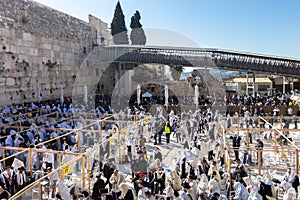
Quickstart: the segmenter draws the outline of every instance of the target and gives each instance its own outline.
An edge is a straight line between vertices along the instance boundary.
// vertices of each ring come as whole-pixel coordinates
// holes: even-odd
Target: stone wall
[[[97,29],[93,25],[33,1],[25,0],[1,0],[0,13],[0,105],[33,101],[38,101],[38,91],[40,91],[43,100],[59,98],[60,92],[61,84],[64,88],[64,96],[71,96],[78,69],[86,56],[97,44]],[[97,18],[93,17],[94,24],[97,22]],[[98,26],[98,32],[102,29]],[[100,19],[97,23],[101,23]]]

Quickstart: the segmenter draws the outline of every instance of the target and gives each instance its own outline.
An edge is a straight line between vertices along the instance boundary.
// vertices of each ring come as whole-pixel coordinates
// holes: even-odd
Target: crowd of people
[[[223,199],[246,199],[250,198],[266,199],[266,195],[273,196],[268,190],[271,185],[270,174],[266,173],[262,179],[255,184],[249,185],[247,169],[244,165],[248,162],[244,153],[238,150],[234,150],[235,162],[235,170],[231,172],[224,157],[225,145],[219,127],[219,113],[213,111],[209,107],[194,111],[177,113],[171,112],[166,115],[160,110],[148,121],[143,121],[143,127],[138,129],[137,133],[131,133],[126,142],[127,148],[125,160],[130,167],[131,174],[124,174],[120,169],[116,157],[116,152],[108,141],[101,143],[100,171],[95,175],[96,179],[90,196],[94,199],[134,199],[142,200],[163,198],[172,200]],[[104,114],[116,113],[109,105],[110,100],[108,96],[103,96],[97,99],[103,103],[90,110],[82,104],[66,99],[62,102],[58,101],[48,101],[37,103],[7,106],[0,108],[0,128],[1,132],[0,147],[9,147],[38,148],[62,151],[81,152],[77,148],[78,140],[83,145],[92,147],[96,145],[93,133],[85,134],[79,131],[54,140],[58,136],[62,136],[69,131],[60,129],[76,129],[83,127],[83,123],[75,119],[76,113],[86,111],[94,113],[97,119],[102,119]],[[30,167],[28,152],[14,157],[24,164],[18,167],[14,167],[14,158],[8,159],[0,164],[0,197],[5,199],[19,191],[35,179],[27,174]],[[227,105],[289,105],[289,99],[286,95],[263,97],[257,95],[256,97],[235,95],[226,99]],[[34,170],[41,170],[45,174],[53,172],[58,166],[56,155],[49,153],[35,153],[33,157],[32,166]],[[171,147],[173,142],[181,145],[184,150],[173,164],[164,163],[165,157],[160,150],[165,147]],[[285,178],[279,184],[287,190],[294,188],[297,193],[297,176],[289,169]],[[128,108],[118,113],[148,115],[147,110],[139,107],[132,109]],[[253,115],[248,109],[243,109],[243,116],[260,116],[264,113],[263,109],[256,110]],[[59,181],[57,173],[53,173],[50,180],[54,192]],[[241,138],[236,135],[232,134],[233,147],[241,147]],[[111,124],[105,122],[104,127],[100,124],[94,126],[95,130],[107,130],[111,128]],[[229,190],[230,172],[234,173],[232,177],[235,182],[232,188],[235,192],[232,196]],[[0,151],[1,159],[17,152],[13,150],[4,150],[5,155]],[[256,147],[262,149],[264,145],[262,140],[258,139]],[[96,160],[92,165],[92,171],[97,171]],[[107,134],[104,138],[108,139],[112,136]],[[52,141],[42,145],[40,144],[49,140]],[[211,102],[203,100],[208,106]],[[227,122],[228,127],[234,122]],[[263,157],[261,153],[260,158],[263,163]],[[150,146],[155,146],[153,151]],[[51,196],[55,197],[55,191]],[[277,109],[273,112],[277,114]],[[57,198],[62,198],[59,194]],[[21,124],[22,128],[17,127]]]
[[[291,102],[292,104],[292,100],[290,99],[291,95],[289,92],[288,94],[276,93],[268,95],[259,93],[255,93],[255,95],[251,94],[248,95],[244,94],[234,94],[231,96],[226,96],[225,99],[226,105],[231,106],[242,106],[246,105],[251,106],[249,105],[265,106],[272,105],[270,106],[286,105],[290,105]]]
[[[128,147],[128,159],[131,165],[131,177],[129,182],[113,181],[115,178],[114,174],[119,172],[114,168],[117,166],[113,161],[109,161],[104,167],[103,171],[104,179],[98,173],[97,180],[94,186],[94,199],[100,199],[101,195],[107,195],[108,191],[107,188],[111,188],[112,195],[106,198],[115,199],[136,199],[140,200],[155,199],[197,200],[200,199],[266,199],[266,195],[272,197],[273,193],[269,190],[272,184],[271,177],[269,173],[264,174],[264,178],[259,179],[256,183],[251,185],[245,178],[249,178],[247,170],[243,161],[242,152],[236,152],[235,169],[230,171],[224,158],[224,146],[222,138],[217,129],[217,117],[218,113],[213,113],[209,108],[206,110],[199,110],[195,112],[182,113],[178,117],[171,112],[166,120],[159,120],[153,125],[154,131],[152,137],[153,145],[156,145],[153,152],[147,150],[147,140],[142,143],[143,137],[138,141],[132,143],[133,138],[129,138]],[[177,140],[177,135],[179,132],[179,138],[177,142],[181,143],[184,151],[175,164],[171,166],[164,162],[165,158],[161,152],[160,147],[164,141],[165,145],[169,145],[168,134],[169,128],[171,137]],[[229,180],[230,172],[234,173],[232,177],[235,182],[233,186],[234,194],[229,193]],[[263,142],[257,138],[257,148],[263,148]],[[125,180],[121,173],[117,180]],[[241,142],[239,141],[238,136],[234,136],[237,143]],[[161,141],[162,134],[165,140]],[[114,188],[113,184],[119,184]]]

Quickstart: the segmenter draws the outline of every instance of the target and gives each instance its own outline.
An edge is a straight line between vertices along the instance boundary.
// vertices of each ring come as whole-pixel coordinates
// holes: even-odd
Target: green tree
[[[177,81],[180,79],[181,74],[184,70],[184,67],[181,65],[177,65],[171,64],[169,65],[171,74],[174,80]]]
[[[119,1],[118,1],[116,6],[113,19],[111,25],[111,33],[113,37],[113,40],[114,44],[129,44],[127,30],[125,23],[124,15]]]
[[[131,23],[130,26],[132,30],[130,36],[132,46],[133,45],[145,45],[146,43],[146,37],[144,31],[140,22],[141,17],[139,11],[136,11],[134,15],[133,15],[131,19]]]

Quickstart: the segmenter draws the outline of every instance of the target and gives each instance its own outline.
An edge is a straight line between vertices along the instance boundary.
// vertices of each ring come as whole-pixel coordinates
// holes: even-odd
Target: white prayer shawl
[[[189,183],[190,187],[192,188],[195,193],[197,193],[197,184],[195,180],[193,180],[193,181]]]
[[[296,175],[295,171],[291,170],[291,172],[289,175],[287,171],[284,178],[284,180],[285,180],[290,183],[294,182]]]
[[[292,188],[292,185],[288,182],[284,180],[284,182],[283,180],[280,184],[280,187],[284,188],[285,191],[290,190],[288,189]]]
[[[258,192],[257,188],[255,187],[253,188],[252,188],[249,195],[248,200],[262,200],[263,198],[262,197]]]
[[[16,174],[16,181],[18,186],[24,186],[22,185],[26,184],[27,180],[27,177],[24,171],[22,173],[18,172]]]
[[[165,191],[166,197],[170,197],[171,199],[174,198],[174,191],[171,185],[170,186],[170,182],[168,180],[168,184],[166,188],[165,187]]]
[[[53,153],[44,153],[43,161],[48,163],[52,163],[52,166],[54,166],[54,157]]]
[[[5,170],[6,171],[2,172],[1,177],[2,181],[6,188],[10,187],[6,185],[6,183],[5,178],[9,180],[9,184],[11,185],[12,184],[13,174],[14,176],[13,170],[11,170],[8,172]],[[9,175],[10,173],[10,177]]]
[[[296,193],[295,189],[293,188],[288,189],[286,192],[285,192],[283,196],[283,200],[295,200],[297,196]]]
[[[58,180],[57,183],[57,192],[61,195],[62,199],[67,200],[72,200],[73,198],[68,187],[66,186],[62,180]]]
[[[197,190],[192,189],[194,188],[189,188],[191,189],[188,189],[187,194],[189,194],[192,198],[193,200],[196,199],[197,199]]]
[[[121,191],[121,197],[124,198],[124,197],[127,193],[130,189],[131,190],[133,195],[134,195],[133,200],[137,199],[136,198],[136,196],[133,188],[131,188],[131,187],[128,183],[124,182],[120,184],[119,187]]]
[[[141,188],[138,192],[138,198],[136,199],[141,200],[146,200],[147,199],[145,195],[145,192],[150,189],[146,188],[148,187],[145,187]]]
[[[131,146],[131,151],[132,155],[137,155],[136,146],[135,145],[135,141],[133,137],[129,137],[127,141],[127,145],[130,146]]]
[[[208,180],[205,174],[202,174],[201,177],[200,182],[198,184],[198,193],[200,194],[204,192],[208,189]]]
[[[210,191],[210,194],[212,194],[216,192],[220,193],[221,189],[220,188],[219,182],[215,179],[214,178],[212,179],[208,182],[208,186]]]
[[[16,158],[15,157],[12,164],[12,168],[13,167],[15,171],[19,168],[22,167],[24,167],[24,163],[20,160]]]
[[[239,182],[236,182],[234,185],[235,192],[235,196],[232,198],[235,200],[248,200],[248,196],[249,196],[247,191],[245,187]]]
[[[181,190],[180,192],[179,190],[180,198],[183,200],[191,200],[191,199],[187,194],[186,192]]]

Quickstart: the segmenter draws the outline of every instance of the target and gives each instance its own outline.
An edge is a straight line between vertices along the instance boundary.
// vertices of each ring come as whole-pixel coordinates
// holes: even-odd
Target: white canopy
[[[149,97],[149,98],[153,96],[151,93],[147,92],[146,91],[143,95],[142,93],[142,97]]]

